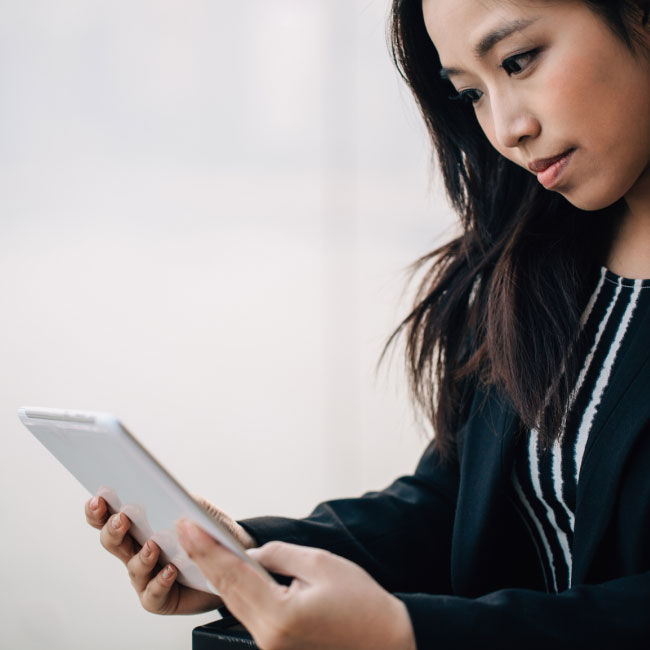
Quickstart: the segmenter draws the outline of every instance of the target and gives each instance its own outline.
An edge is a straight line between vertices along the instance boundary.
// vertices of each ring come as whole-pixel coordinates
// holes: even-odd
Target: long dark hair
[[[537,428],[542,441],[548,445],[559,436],[566,402],[578,373],[577,363],[581,353],[580,317],[598,271],[605,258],[624,205],[622,200],[604,210],[588,212],[576,208],[560,195],[543,189],[532,174],[504,158],[489,143],[475,118],[473,107],[448,100],[454,90],[450,83],[440,78],[440,58],[425,29],[421,0],[393,0],[389,36],[395,63],[414,95],[429,132],[450,201],[461,219],[462,234],[414,263],[414,270],[424,271],[414,307],[389,340],[388,346],[401,334],[405,334],[407,367],[412,393],[433,426],[435,442],[444,458],[454,456],[456,433],[464,421],[474,386],[497,390],[519,415],[522,428]],[[632,50],[638,35],[630,25],[647,23],[649,13],[632,0],[584,0]]]

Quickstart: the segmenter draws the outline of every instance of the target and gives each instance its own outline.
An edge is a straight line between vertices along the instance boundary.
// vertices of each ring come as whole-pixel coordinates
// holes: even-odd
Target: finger
[[[234,533],[232,521],[228,515],[202,496],[193,494],[194,499],[209,515],[220,523],[228,528],[229,532]]]
[[[265,575],[252,565],[224,547],[193,523],[182,519],[176,526],[180,543],[202,572],[223,598],[232,613],[246,625],[253,621],[255,613],[262,611],[273,612],[288,589],[275,583],[269,576]]]
[[[102,528],[109,516],[108,510],[106,502],[102,497],[95,496],[86,502],[85,507],[85,514],[87,522],[92,526],[98,529]]]
[[[176,609],[177,603],[170,606],[169,599],[170,591],[174,585],[177,575],[177,569],[173,564],[168,563],[148,582],[141,596],[141,603],[145,609],[152,612],[163,613],[168,609]]]
[[[202,496],[196,494],[192,494],[193,499],[206,510],[208,514],[216,520],[230,532],[246,549],[256,547],[258,544],[250,535],[247,531],[223,511]]]
[[[333,555],[324,550],[277,541],[272,541],[259,548],[247,551],[248,555],[257,561],[268,570],[272,572],[297,578],[305,582],[310,582],[324,574],[328,569],[328,561]]]
[[[177,583],[178,569],[172,564],[166,564],[148,583],[144,591],[140,596],[143,607],[148,611],[160,614],[194,614],[213,610],[223,606],[224,602],[219,596],[208,594],[202,591],[186,588]]]
[[[133,555],[127,562],[127,569],[132,584],[139,595],[146,590],[147,586],[151,579],[160,554],[160,548],[151,540],[147,540],[139,552]],[[174,583],[172,579],[170,586]]]
[[[225,514],[221,510],[201,495],[196,494],[192,494],[192,496],[196,502],[204,508],[209,514],[215,518],[219,519]]]
[[[137,551],[140,548],[136,546],[135,541],[128,533],[131,523],[129,519],[122,513],[118,513],[110,517],[102,528],[100,534],[100,540],[105,549],[117,557],[126,564]]]

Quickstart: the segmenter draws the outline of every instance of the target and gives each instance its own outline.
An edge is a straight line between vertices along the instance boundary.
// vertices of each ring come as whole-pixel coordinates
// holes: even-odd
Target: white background
[[[407,400],[399,354],[376,375],[374,367],[386,338],[408,309],[405,266],[452,234],[450,212],[430,171],[427,139],[412,100],[392,65],[384,37],[388,0],[116,0],[0,0],[0,391],[2,558],[0,565],[0,647],[18,649],[190,648],[191,629],[216,616],[161,618],[142,611],[122,565],[99,547],[98,534],[83,521],[84,490],[17,421],[16,408],[31,405],[114,411],[191,491],[205,495],[236,518],[267,514],[305,516],[318,501],[381,488],[413,468],[426,442],[426,430],[416,422]]]

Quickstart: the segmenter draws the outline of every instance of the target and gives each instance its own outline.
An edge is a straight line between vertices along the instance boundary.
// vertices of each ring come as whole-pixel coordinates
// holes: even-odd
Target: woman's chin
[[[623,192],[618,191],[602,192],[604,191],[596,192],[580,191],[580,188],[562,189],[557,190],[569,203],[582,210],[587,211],[598,211],[609,207],[617,203],[624,196]]]

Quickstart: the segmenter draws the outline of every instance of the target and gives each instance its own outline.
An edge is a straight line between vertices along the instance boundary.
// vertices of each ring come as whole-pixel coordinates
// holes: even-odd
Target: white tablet
[[[247,555],[244,548],[225,527],[208,514],[154,457],[127,430],[114,415],[107,413],[74,411],[59,409],[25,407],[18,410],[19,418],[41,443],[94,495],[100,495],[107,501],[111,513],[124,512],[132,522],[129,532],[141,545],[151,538],[161,549],[160,562],[172,562],[178,569],[178,580],[181,584],[203,591],[217,593],[178,543],[173,522],[182,517],[192,520],[222,544],[264,574],[269,575],[262,566]]]

